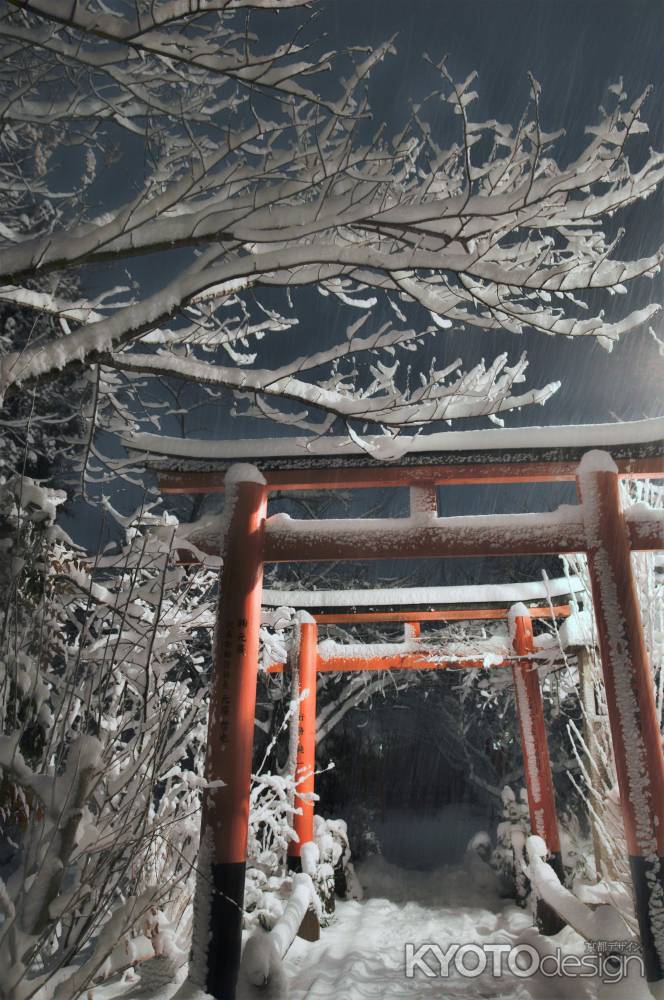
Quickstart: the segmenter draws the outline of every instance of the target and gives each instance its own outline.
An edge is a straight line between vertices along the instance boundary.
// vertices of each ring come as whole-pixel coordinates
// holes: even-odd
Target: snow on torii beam
[[[488,662],[488,657],[451,655],[443,649],[437,650],[423,643],[421,649],[399,651],[397,643],[394,651],[374,655],[369,644],[366,655],[343,654],[343,644],[335,655],[316,655],[316,672],[341,672],[399,670],[487,669],[512,667],[515,661],[514,656]],[[383,611],[336,613],[314,613],[311,617],[316,624],[369,623],[382,623],[399,622],[409,626],[430,621],[508,620],[510,608],[471,608],[422,612],[414,611],[399,612]],[[531,619],[568,618],[572,610],[569,604],[546,607],[531,607],[526,609]],[[269,664],[265,672],[273,674],[284,672],[286,665],[282,661]]]
[[[545,555],[584,552],[587,546],[582,506],[569,506],[558,511],[533,514],[491,515],[437,518],[424,522],[403,518],[386,519],[294,520],[282,515],[273,516],[265,522],[264,561],[268,563],[316,561],[357,561],[400,558],[442,558],[484,556]],[[633,551],[660,550],[664,548],[664,514],[639,510],[630,513],[629,507],[624,514],[630,546]],[[221,555],[217,538],[195,536],[195,543],[200,550],[211,555]]]
[[[484,659],[472,658],[447,658],[443,655],[436,657],[423,651],[422,653],[408,653],[370,657],[347,655],[340,655],[327,658],[318,657],[317,673],[332,672],[348,672],[402,670],[427,670],[503,668],[512,666],[515,661],[507,659],[487,664]],[[286,665],[282,662],[270,664],[264,671],[271,674],[282,673]]]
[[[429,611],[382,611],[316,612],[311,615],[318,624],[341,624],[398,623],[410,624],[414,623],[480,620],[506,620],[508,608],[455,608]],[[532,607],[527,610],[533,618],[568,617],[571,612],[570,605],[558,605],[552,607]]]
[[[327,615],[342,616],[353,614],[353,621],[359,621],[358,615],[370,615],[372,621],[458,620],[496,618],[508,618],[509,610],[517,603],[528,603],[531,614],[548,615],[551,602],[563,611],[574,594],[583,598],[587,588],[576,575],[515,583],[444,586],[422,586],[305,591],[264,589],[262,596],[263,609],[269,614],[276,615],[280,608],[292,608],[305,611],[321,623],[332,623]],[[395,614],[406,618],[392,618]]]
[[[216,442],[139,434],[125,440],[127,447],[135,453],[149,454],[149,464],[159,473],[162,493],[222,492],[225,470],[235,462],[253,462],[261,469],[269,490],[300,490],[452,485],[475,483],[548,482],[574,481],[578,464],[586,450],[599,448],[611,454],[621,477],[647,478],[664,477],[664,418],[619,423],[550,427],[528,427],[442,433],[399,437],[394,447],[401,447],[403,453],[384,456],[385,437],[367,437],[367,445],[377,449],[370,457],[346,438],[281,438]]]
[[[574,482],[578,459],[557,461],[534,461],[526,463],[493,461],[479,464],[457,465],[436,464],[412,466],[371,464],[365,467],[351,467],[274,469],[264,468],[264,474],[269,491],[284,491],[383,488],[424,485],[433,486],[477,484],[498,485],[519,482],[527,483]],[[159,470],[159,489],[166,494],[223,493],[225,469],[197,471],[173,470]],[[664,478],[664,456],[656,456],[648,458],[617,459],[620,478]]]

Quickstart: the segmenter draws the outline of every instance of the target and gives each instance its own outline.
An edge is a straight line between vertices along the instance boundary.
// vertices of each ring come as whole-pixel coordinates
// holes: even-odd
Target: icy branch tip
[[[298,624],[316,624],[316,619],[309,613],[305,610],[299,610],[296,612],[295,619]]]
[[[261,485],[266,485],[266,480],[256,466],[248,463],[236,463],[231,466],[226,473],[224,479],[225,486],[227,487],[241,483],[255,483]]]
[[[610,453],[602,450],[595,449],[585,453],[582,458],[579,467],[579,474],[583,475],[592,472],[608,472],[617,473],[618,469]]]

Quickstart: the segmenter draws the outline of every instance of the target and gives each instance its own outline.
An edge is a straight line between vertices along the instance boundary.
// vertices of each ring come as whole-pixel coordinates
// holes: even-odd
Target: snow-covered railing
[[[592,943],[611,941],[622,942],[635,941],[634,937],[621,916],[614,907],[604,904],[592,909],[561,883],[556,873],[546,860],[548,853],[547,846],[539,836],[529,836],[526,842],[528,861],[525,871],[537,896],[546,902],[570,926],[586,940]]]
[[[292,891],[283,913],[269,932],[259,926],[247,941],[243,952],[241,966],[242,975],[249,987],[257,987],[257,995],[263,995],[263,988],[282,978],[281,964],[296,937],[309,910],[318,911],[319,903],[310,874],[303,872],[292,876]]]

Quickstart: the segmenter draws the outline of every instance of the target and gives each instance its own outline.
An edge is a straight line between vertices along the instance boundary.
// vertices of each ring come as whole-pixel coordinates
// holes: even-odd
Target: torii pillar
[[[586,530],[588,561],[614,756],[645,969],[649,981],[664,980],[664,757],[655,700],[653,678],[645,645],[637,590],[632,568],[629,534],[622,508],[617,468],[608,452],[594,451],[586,454],[580,464],[577,482]]]
[[[252,465],[234,465],[226,475],[225,530],[222,546],[223,563],[213,653],[205,776],[207,784],[203,797],[200,852],[194,911],[194,927],[191,968],[197,985],[218,1000],[234,1000],[241,954],[244,896],[262,592],[264,531],[267,508],[267,490],[263,477]]]
[[[522,658],[513,667],[515,694],[519,722],[531,827],[532,833],[543,838],[549,851],[548,862],[564,884],[564,876],[555,803],[555,795],[551,769],[541,690],[537,668],[532,660],[527,658],[535,650],[531,615],[523,605],[518,605],[513,610],[512,629],[514,651]],[[537,899],[537,924],[544,934],[555,934],[565,926],[558,914],[542,899]]]
[[[288,850],[288,866],[290,870],[301,871],[301,845],[313,840],[313,834],[316,738],[317,635],[317,624],[313,620],[299,622],[298,672],[298,694],[299,698],[295,771],[295,804],[300,811],[293,816],[293,827],[298,839],[291,841]]]

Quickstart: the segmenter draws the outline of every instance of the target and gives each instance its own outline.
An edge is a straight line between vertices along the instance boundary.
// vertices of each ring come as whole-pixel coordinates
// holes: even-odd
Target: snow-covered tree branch
[[[459,85],[443,63],[426,62],[433,89],[395,137],[371,121],[365,81],[393,49],[393,40],[370,52],[320,53],[299,11],[284,11],[276,32],[273,11],[305,4],[262,2],[120,4],[115,12],[93,4],[10,3],[0,23],[5,64],[0,72],[2,132],[2,200],[7,211],[0,237],[0,297],[58,317],[63,336],[43,339],[7,354],[2,361],[2,392],[80,364],[183,379],[244,394],[258,416],[325,429],[337,417],[391,428],[499,412],[548,399],[558,382],[516,393],[528,361],[501,356],[465,370],[462,361],[414,371],[402,363],[424,338],[443,341],[449,328],[538,332],[563,337],[595,337],[606,347],[651,320],[660,307],[650,304],[607,319],[597,296],[621,294],[629,281],[659,271],[662,249],[639,259],[621,259],[622,235],[613,214],[654,192],[664,176],[664,155],[642,149],[644,94],[631,102],[618,82],[579,154],[565,160],[560,132],[543,130],[539,84],[531,78],[529,103],[518,125],[473,117],[475,73]],[[316,286],[323,296],[352,310],[363,309],[364,324],[351,321],[332,346],[303,356],[295,295],[301,286]],[[265,336],[279,337],[293,359],[274,372],[259,359]],[[376,325],[372,313],[381,299],[392,309],[392,323]],[[57,283],[76,274],[76,296],[56,291]],[[108,197],[109,172],[121,169],[125,182]],[[430,123],[441,102],[450,114],[443,126]],[[274,286],[285,289],[286,308],[274,307]],[[642,158],[635,169],[626,158],[628,145]],[[141,258],[155,260],[148,282]],[[270,24],[270,44],[260,33]]]

